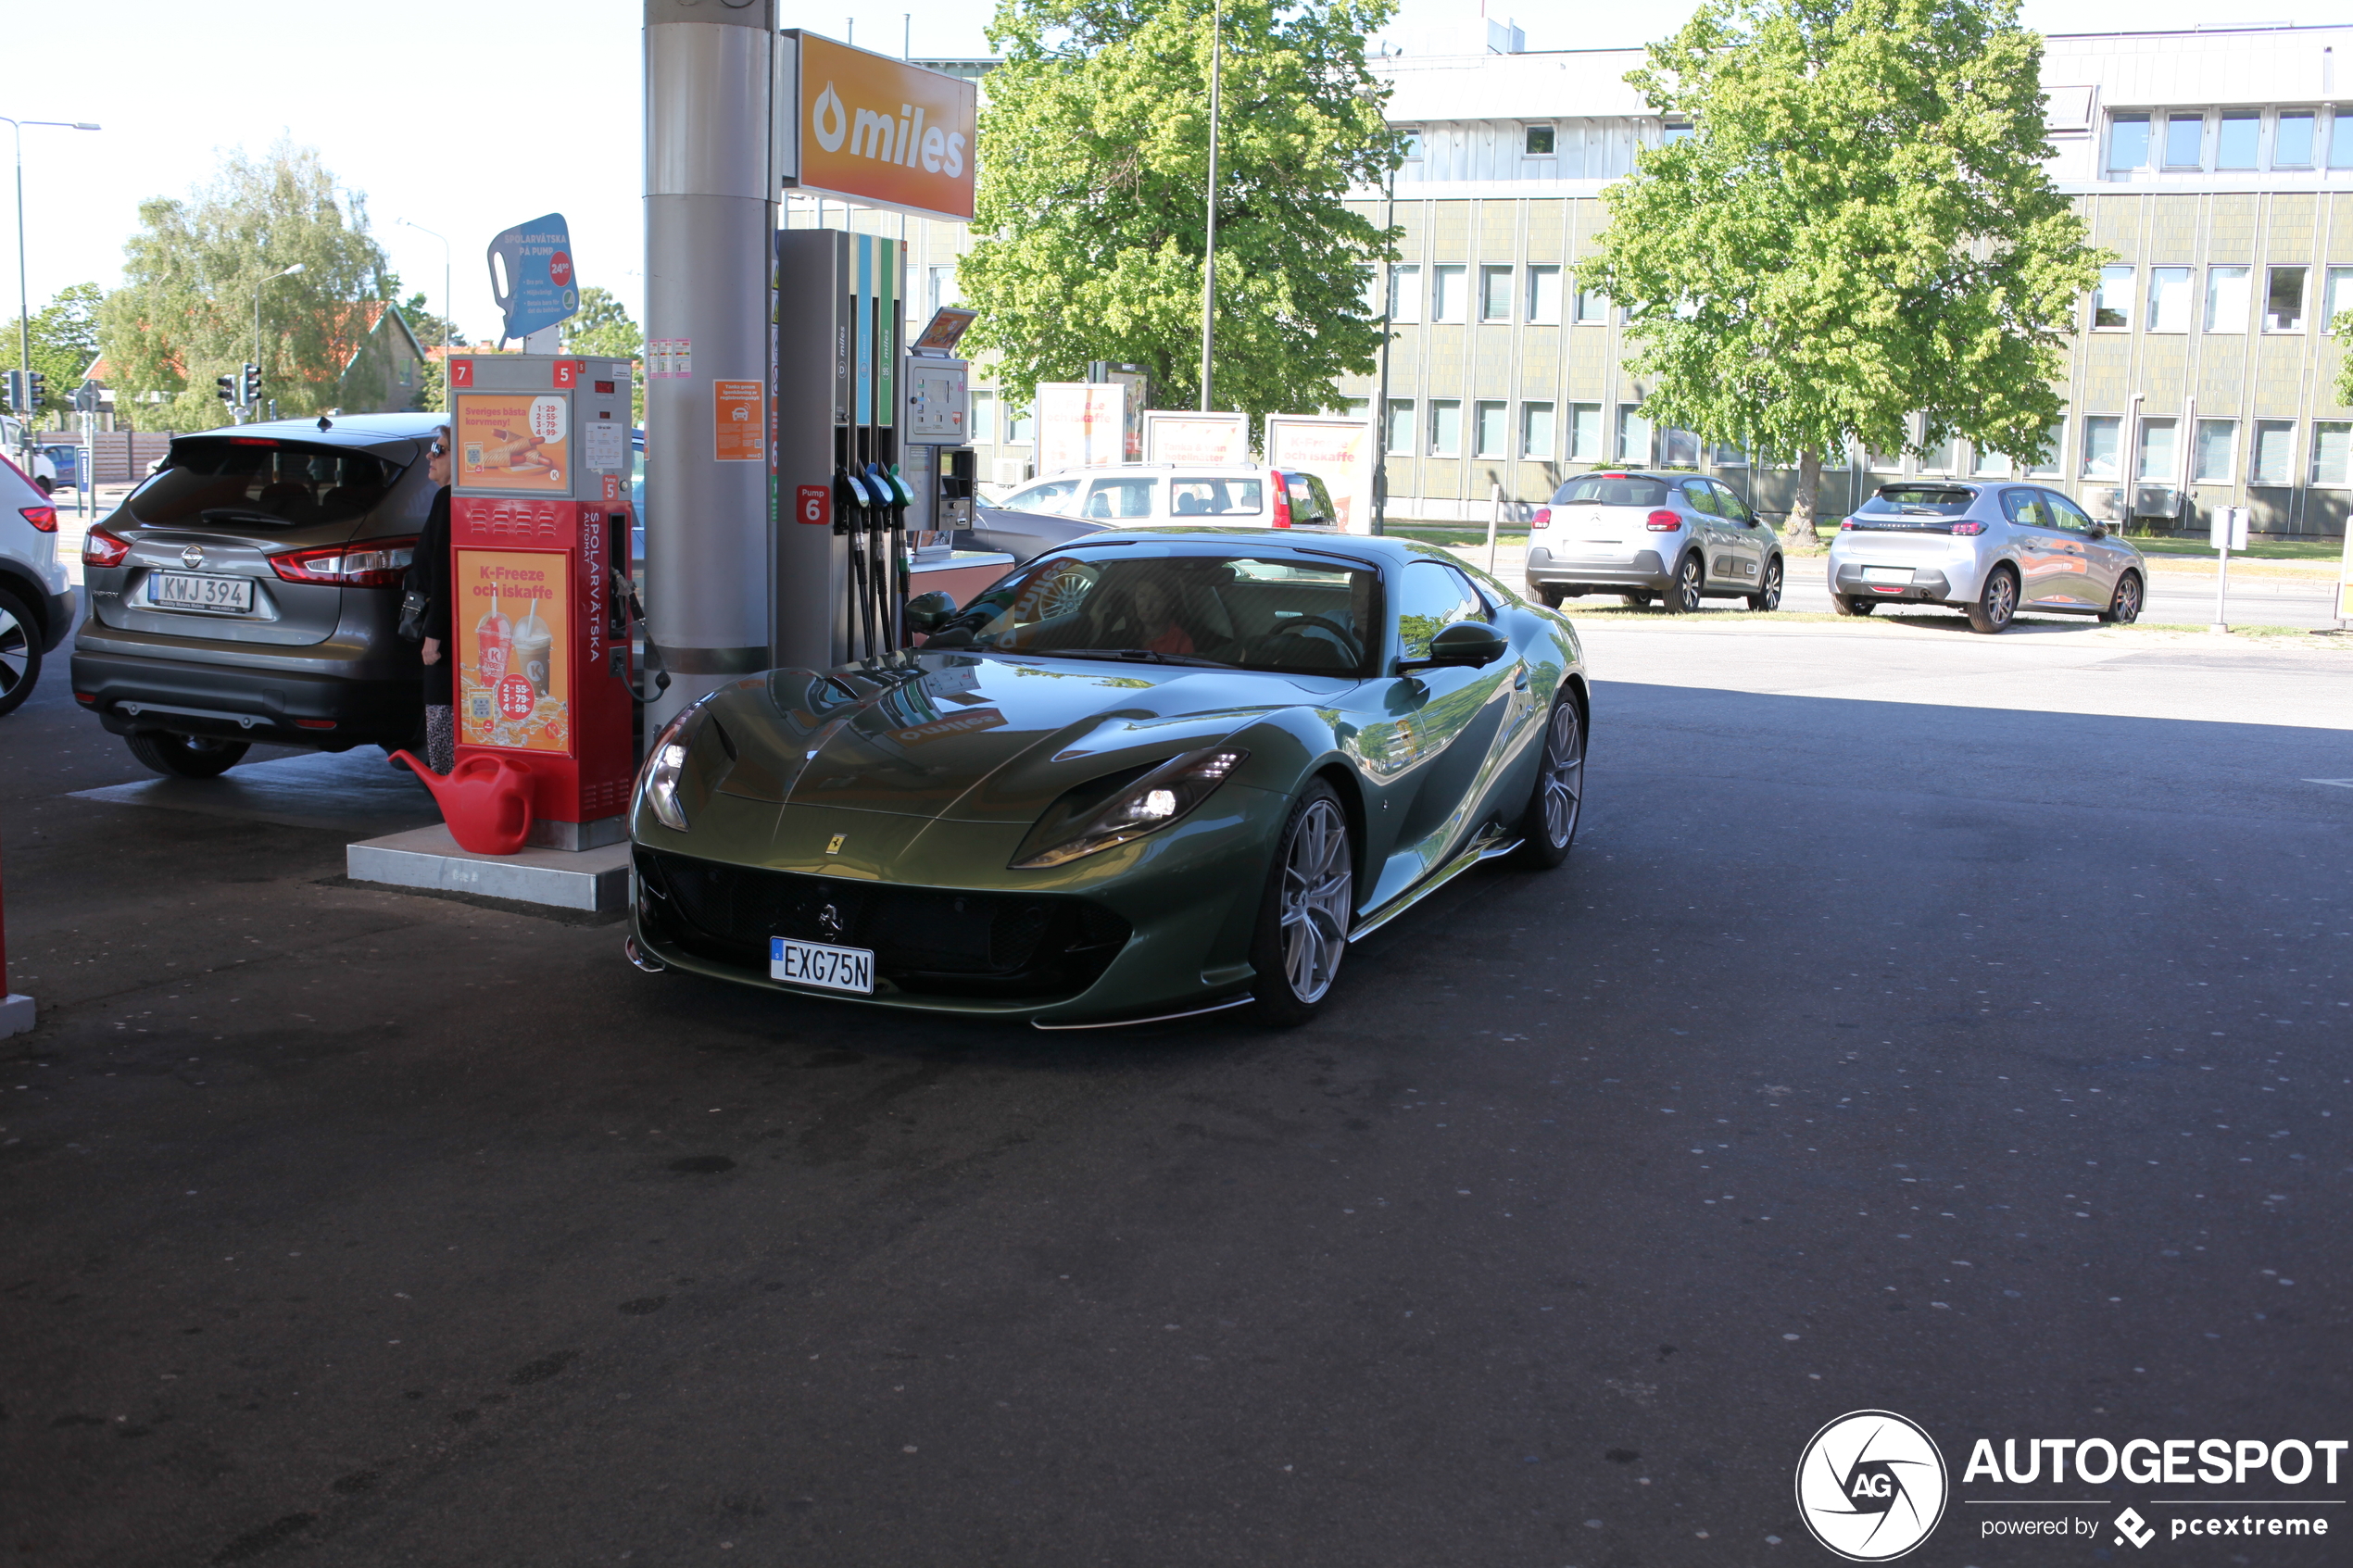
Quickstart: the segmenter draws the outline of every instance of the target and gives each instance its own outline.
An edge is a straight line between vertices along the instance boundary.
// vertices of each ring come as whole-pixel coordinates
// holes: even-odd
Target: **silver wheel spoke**
[[[1302,815],[1287,847],[1279,902],[1284,966],[1291,991],[1302,1002],[1316,1002],[1331,985],[1343,950],[1353,891],[1353,870],[1345,824],[1332,802],[1319,799]]]

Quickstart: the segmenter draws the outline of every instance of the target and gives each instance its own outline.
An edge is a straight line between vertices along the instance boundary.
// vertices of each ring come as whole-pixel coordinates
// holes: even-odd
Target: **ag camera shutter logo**
[[[1852,1562],[1877,1562],[1902,1557],[1929,1537],[1941,1519],[1948,1499],[1949,1477],[1940,1452],[1924,1429],[1906,1417],[1885,1411],[1859,1411],[1839,1417],[1817,1432],[1806,1447],[1797,1468],[1795,1490],[1801,1519],[1817,1540],[1835,1555]]]

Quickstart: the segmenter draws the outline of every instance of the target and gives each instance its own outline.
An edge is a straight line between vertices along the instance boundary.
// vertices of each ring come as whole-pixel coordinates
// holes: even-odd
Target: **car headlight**
[[[689,748],[686,730],[709,696],[681,711],[661,729],[648,750],[638,781],[638,794],[662,824],[682,834],[689,828],[677,791]]]
[[[1204,801],[1250,754],[1241,748],[1217,746],[1185,753],[1153,768],[1139,778],[1115,785],[1107,799],[1084,787],[1064,796],[1038,822],[1011,863],[1013,869],[1049,869],[1121,845],[1178,821]]]

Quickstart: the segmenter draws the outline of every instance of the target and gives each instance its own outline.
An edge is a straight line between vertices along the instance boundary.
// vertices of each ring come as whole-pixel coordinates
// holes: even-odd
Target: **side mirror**
[[[951,596],[943,591],[934,591],[912,596],[906,603],[903,621],[909,630],[929,633],[958,615],[958,607]]]
[[[1396,671],[1402,675],[1417,669],[1439,667],[1482,667],[1504,656],[1509,646],[1504,635],[1485,621],[1470,621],[1451,624],[1441,629],[1432,639],[1428,657],[1419,659],[1400,659]]]
[[[2108,531],[2106,525],[2101,521],[2094,521],[2090,529],[2090,537],[2096,540],[2106,537]]]

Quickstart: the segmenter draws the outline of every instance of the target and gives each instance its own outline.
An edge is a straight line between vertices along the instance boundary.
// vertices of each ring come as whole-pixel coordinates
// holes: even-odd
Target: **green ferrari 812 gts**
[[[1564,861],[1579,822],[1590,700],[1577,637],[1568,621],[1433,548],[1390,538],[1172,529],[1088,539],[1029,560],[962,608],[937,594],[908,606],[922,647],[828,671],[785,669],[731,683],[676,716],[651,744],[633,798],[632,961],[802,995],[1075,1029],[1141,1022],[1250,1005],[1276,1024],[1303,1022],[1329,1001],[1348,947],[1478,862],[1504,856],[1540,870]]]

